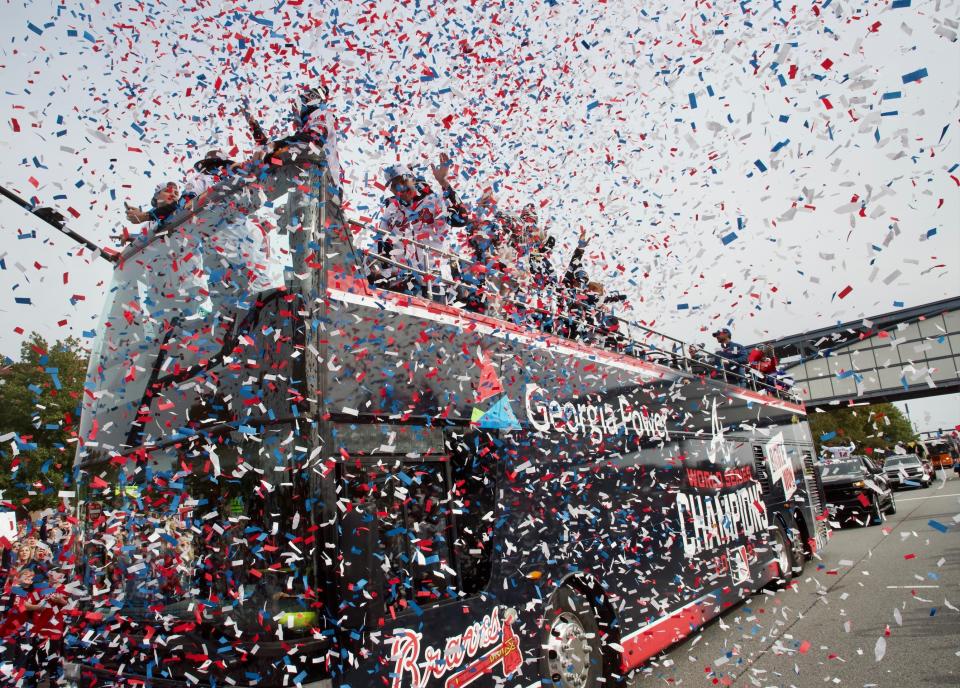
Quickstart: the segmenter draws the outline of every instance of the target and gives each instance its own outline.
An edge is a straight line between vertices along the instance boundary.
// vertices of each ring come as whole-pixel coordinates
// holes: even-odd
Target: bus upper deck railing
[[[399,292],[398,282],[406,281],[413,288],[405,290],[449,305],[470,310],[468,300],[482,305],[482,312],[512,320],[516,324],[627,355],[695,375],[703,375],[794,403],[803,401],[782,376],[767,376],[751,368],[699,349],[703,357],[691,357],[689,344],[638,323],[622,319],[602,308],[578,305],[570,309],[571,297],[557,281],[534,293],[529,288],[533,277],[518,270],[503,270],[412,239],[393,237],[375,228],[374,234],[416,247],[429,255],[436,270],[426,269],[396,260],[368,249],[362,251],[358,262],[373,285]],[[472,273],[478,266],[485,277],[475,280],[458,279],[454,276]],[[450,276],[445,274],[444,267],[450,267]]]

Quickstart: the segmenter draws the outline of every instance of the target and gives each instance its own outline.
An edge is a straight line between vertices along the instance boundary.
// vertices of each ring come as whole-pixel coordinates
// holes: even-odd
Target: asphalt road
[[[821,555],[810,562],[788,590],[760,593],[731,610],[632,675],[629,688],[647,688],[660,685],[769,687],[858,686],[936,688],[960,685],[960,481],[951,473],[947,481],[940,480],[929,489],[903,490],[896,493],[898,511],[881,526],[836,529]]]

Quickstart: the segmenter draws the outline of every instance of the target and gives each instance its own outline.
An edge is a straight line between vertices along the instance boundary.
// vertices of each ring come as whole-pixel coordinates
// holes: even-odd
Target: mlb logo
[[[730,572],[733,584],[736,585],[742,584],[750,579],[750,567],[746,547],[741,546],[732,550],[728,550],[728,557],[730,564]]]

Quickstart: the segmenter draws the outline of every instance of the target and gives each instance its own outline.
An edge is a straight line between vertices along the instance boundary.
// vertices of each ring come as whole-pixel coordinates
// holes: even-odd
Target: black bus
[[[821,487],[812,466],[813,447],[802,403],[753,376],[689,360],[684,345],[649,330],[623,327],[620,344],[577,341],[541,332],[535,325],[458,308],[457,285],[448,284],[449,304],[372,287],[369,256],[356,243],[356,227],[345,220],[339,191],[317,151],[295,151],[295,158],[237,175],[123,252],[109,289],[88,374],[75,471],[79,507],[75,588],[84,590],[65,641],[65,677],[82,686],[287,686],[332,687],[593,686],[610,684],[743,598],[795,575],[827,538]]]

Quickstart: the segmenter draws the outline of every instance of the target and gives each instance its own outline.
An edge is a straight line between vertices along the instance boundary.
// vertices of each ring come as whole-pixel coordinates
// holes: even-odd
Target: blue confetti
[[[928,525],[942,533],[946,533],[948,531],[949,527],[933,519],[928,520]]]
[[[771,152],[777,152],[790,143],[790,139],[786,139],[782,141],[775,144],[771,150]]]
[[[273,24],[272,20],[260,17],[250,14],[248,16],[250,20],[261,25],[273,29]]]
[[[734,232],[731,232],[721,238],[723,245],[727,245],[731,243],[736,240],[738,235]]]
[[[922,68],[920,69],[909,73],[902,76],[902,82],[905,84],[918,81],[928,76],[928,72],[926,68]]]

